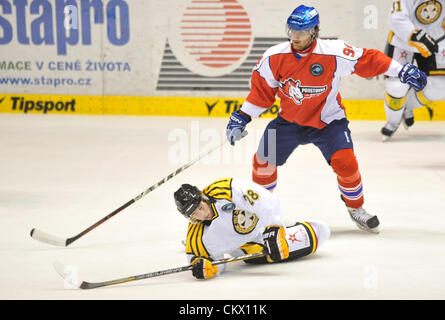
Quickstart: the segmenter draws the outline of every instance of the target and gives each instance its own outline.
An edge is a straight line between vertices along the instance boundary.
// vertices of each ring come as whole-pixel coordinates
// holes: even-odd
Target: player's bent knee
[[[385,105],[391,110],[395,111],[399,110],[404,106],[409,89],[409,85],[401,83],[398,78],[388,78],[386,81]]]
[[[358,163],[356,159],[355,155],[352,149],[343,149],[339,150],[333,154],[330,160],[331,166],[336,174],[341,177],[347,178],[356,179],[355,175],[359,175],[359,170]]]
[[[387,93],[385,94],[385,98],[386,106],[390,109],[396,111],[402,109],[406,101],[407,97],[406,96],[400,97],[402,98],[397,98]]]
[[[395,98],[402,98],[406,96],[409,90],[410,86],[406,84],[399,82],[401,81],[397,78],[388,78],[385,83],[386,85],[386,93]]]

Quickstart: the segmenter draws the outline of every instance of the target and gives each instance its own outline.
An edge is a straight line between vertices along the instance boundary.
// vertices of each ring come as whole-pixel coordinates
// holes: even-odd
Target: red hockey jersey
[[[341,77],[354,73],[362,77],[371,77],[383,74],[396,78],[402,66],[378,50],[356,48],[341,40],[330,40],[316,39],[306,54],[296,57],[289,41],[273,46],[266,51],[254,69],[251,80],[251,91],[240,110],[256,118],[274,103],[277,95],[280,99],[281,105],[280,115],[287,121],[297,123],[302,126],[308,126],[321,129],[334,120],[345,118],[346,116],[339,91]]]

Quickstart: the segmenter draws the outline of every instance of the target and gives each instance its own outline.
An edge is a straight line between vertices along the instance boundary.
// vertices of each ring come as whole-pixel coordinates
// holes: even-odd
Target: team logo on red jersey
[[[295,80],[290,78],[282,82],[280,80],[280,89],[282,93],[293,100],[296,104],[300,105],[304,99],[321,94],[327,90],[327,86],[318,87],[314,86],[301,86],[300,80]]]

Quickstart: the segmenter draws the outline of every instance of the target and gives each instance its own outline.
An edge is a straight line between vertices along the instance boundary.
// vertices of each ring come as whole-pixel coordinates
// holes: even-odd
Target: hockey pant
[[[358,208],[362,206],[364,202],[363,189],[361,176],[355,155],[352,149],[340,149],[331,156],[330,164],[337,177],[338,186],[341,196],[347,207],[354,208]],[[268,163],[263,161],[255,154],[253,158],[253,166],[252,177],[253,181],[271,191],[274,189],[277,184],[277,167]]]

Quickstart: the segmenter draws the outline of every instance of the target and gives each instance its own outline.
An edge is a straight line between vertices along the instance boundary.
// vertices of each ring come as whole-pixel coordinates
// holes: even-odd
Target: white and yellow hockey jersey
[[[252,182],[232,178],[228,178],[215,181],[201,191],[216,200],[211,206],[213,213],[213,217],[210,223],[190,223],[188,227],[186,246],[186,251],[189,261],[194,256],[212,257],[214,259],[222,259],[225,253],[230,253],[242,247],[247,243],[263,243],[262,234],[266,226],[274,225],[284,226],[281,217],[281,211],[278,199],[271,192]]]
[[[408,41],[415,29],[422,29],[436,40],[445,34],[445,0],[393,0],[388,22],[390,31],[388,41],[392,45],[413,52],[420,52],[414,47],[409,45]]]

